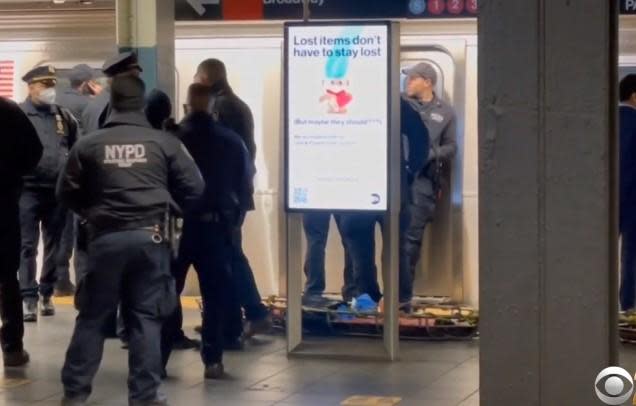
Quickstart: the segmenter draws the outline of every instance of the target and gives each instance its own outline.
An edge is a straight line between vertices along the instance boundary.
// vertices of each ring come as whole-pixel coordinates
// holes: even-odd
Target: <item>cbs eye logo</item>
[[[617,367],[608,367],[601,371],[598,375],[595,382],[595,388],[597,396],[605,405],[621,405],[629,399],[634,391],[634,383],[630,374],[624,369]]]

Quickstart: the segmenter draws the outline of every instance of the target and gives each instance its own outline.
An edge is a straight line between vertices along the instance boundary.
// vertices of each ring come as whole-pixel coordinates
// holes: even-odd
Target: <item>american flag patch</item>
[[[14,61],[0,60],[0,96],[8,98],[14,98]]]

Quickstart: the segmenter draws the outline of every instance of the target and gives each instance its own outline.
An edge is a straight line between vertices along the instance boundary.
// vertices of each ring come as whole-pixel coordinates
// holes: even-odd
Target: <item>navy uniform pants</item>
[[[0,197],[0,240],[0,316],[2,323],[0,330],[0,343],[4,352],[17,352],[23,349],[22,341],[24,332],[22,306],[22,301],[17,276],[20,260],[20,248],[21,244],[20,237],[19,210],[17,199],[4,197]]]
[[[91,394],[92,381],[98,369],[102,356],[107,324],[120,303],[129,338],[129,375],[128,382],[130,402],[141,402],[152,401],[159,398],[158,391],[162,369],[161,356],[161,331],[163,320],[174,311],[176,296],[173,279],[169,269],[170,253],[168,244],[153,242],[151,230],[134,230],[109,233],[96,238],[89,243],[87,272],[80,282],[75,302],[79,310],[75,327],[62,372],[62,379],[66,397],[83,400]]]
[[[427,225],[432,222],[436,207],[435,189],[431,180],[420,175],[413,183],[410,190],[410,198],[408,204],[408,225],[403,240],[403,249],[405,265],[400,267],[400,280],[399,297],[400,302],[407,302],[411,300],[413,295],[413,286],[416,267],[420,259],[424,234]]]
[[[76,223],[75,216],[72,212],[68,212],[66,223],[61,239],[58,258],[59,262],[57,265],[57,285],[59,286],[71,283],[70,276],[70,261],[72,257],[76,239],[76,232],[77,228]],[[76,276],[75,281],[77,284],[77,265],[76,268]]]
[[[22,295],[24,300],[38,301],[38,289],[41,296],[50,297],[53,293],[54,285],[57,279],[57,267],[60,262],[60,244],[66,224],[67,212],[57,201],[54,188],[47,188],[25,187],[22,193],[19,204],[20,210],[21,235],[22,245],[19,278]],[[36,261],[38,244],[40,235],[40,223],[42,227],[42,233],[44,249],[39,285],[36,281],[37,267]]]
[[[308,213],[303,215],[303,226],[307,244],[307,250],[304,265],[304,272],[306,276],[306,282],[304,292],[305,296],[321,296],[325,290],[325,251],[328,237],[331,215],[330,213],[317,212],[315,213]],[[349,241],[342,232],[341,215],[333,215],[340,233],[345,256],[344,260],[345,264],[343,272],[344,284],[342,290],[342,295],[344,300],[348,301],[357,295],[357,291],[353,274],[353,266],[350,253]]]
[[[173,273],[177,280],[177,288],[182,290],[188,269],[192,265],[197,272],[203,304],[203,315],[201,357],[205,365],[222,362],[224,342],[241,334],[242,328],[241,310],[232,285],[231,265],[232,251],[232,226],[228,220],[218,219],[207,221],[185,219],[178,256],[173,265]],[[164,368],[168,361],[174,340],[179,338],[182,319],[182,313],[179,305],[163,326],[162,351]]]

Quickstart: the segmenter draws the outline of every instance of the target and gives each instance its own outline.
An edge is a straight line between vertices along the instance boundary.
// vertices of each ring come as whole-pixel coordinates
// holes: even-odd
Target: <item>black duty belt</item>
[[[105,234],[126,231],[144,230],[161,232],[162,226],[162,221],[146,219],[146,220],[135,221],[104,227],[95,226],[89,223],[87,229],[88,227],[89,238],[92,239]]]
[[[236,210],[223,210],[219,211],[214,211],[206,212],[196,216],[195,219],[202,222],[209,223],[214,223],[231,222],[235,220],[236,214]]]

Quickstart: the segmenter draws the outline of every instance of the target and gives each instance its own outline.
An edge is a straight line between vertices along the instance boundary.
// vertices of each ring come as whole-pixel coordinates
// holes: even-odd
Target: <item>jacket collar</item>
[[[183,122],[186,128],[194,129],[207,128],[214,128],[215,124],[214,120],[211,114],[204,112],[193,112],[184,117]]]
[[[130,125],[142,127],[152,128],[142,111],[133,111],[121,112],[113,109],[105,123],[104,128],[114,127],[121,125]]]
[[[216,82],[216,83],[211,86],[210,90],[212,94],[217,96],[222,95],[229,94],[233,93],[233,91],[229,84],[226,80],[223,79]]]
[[[24,102],[23,105],[26,114],[29,115],[39,115],[48,114],[55,114],[53,105],[49,106],[49,108],[44,108],[40,109],[35,106],[32,102],[30,97],[27,97]]]
[[[188,114],[184,119],[187,122],[206,122],[208,121],[213,122],[213,118],[212,117],[209,113],[205,112],[197,111],[198,112],[193,112]]]

